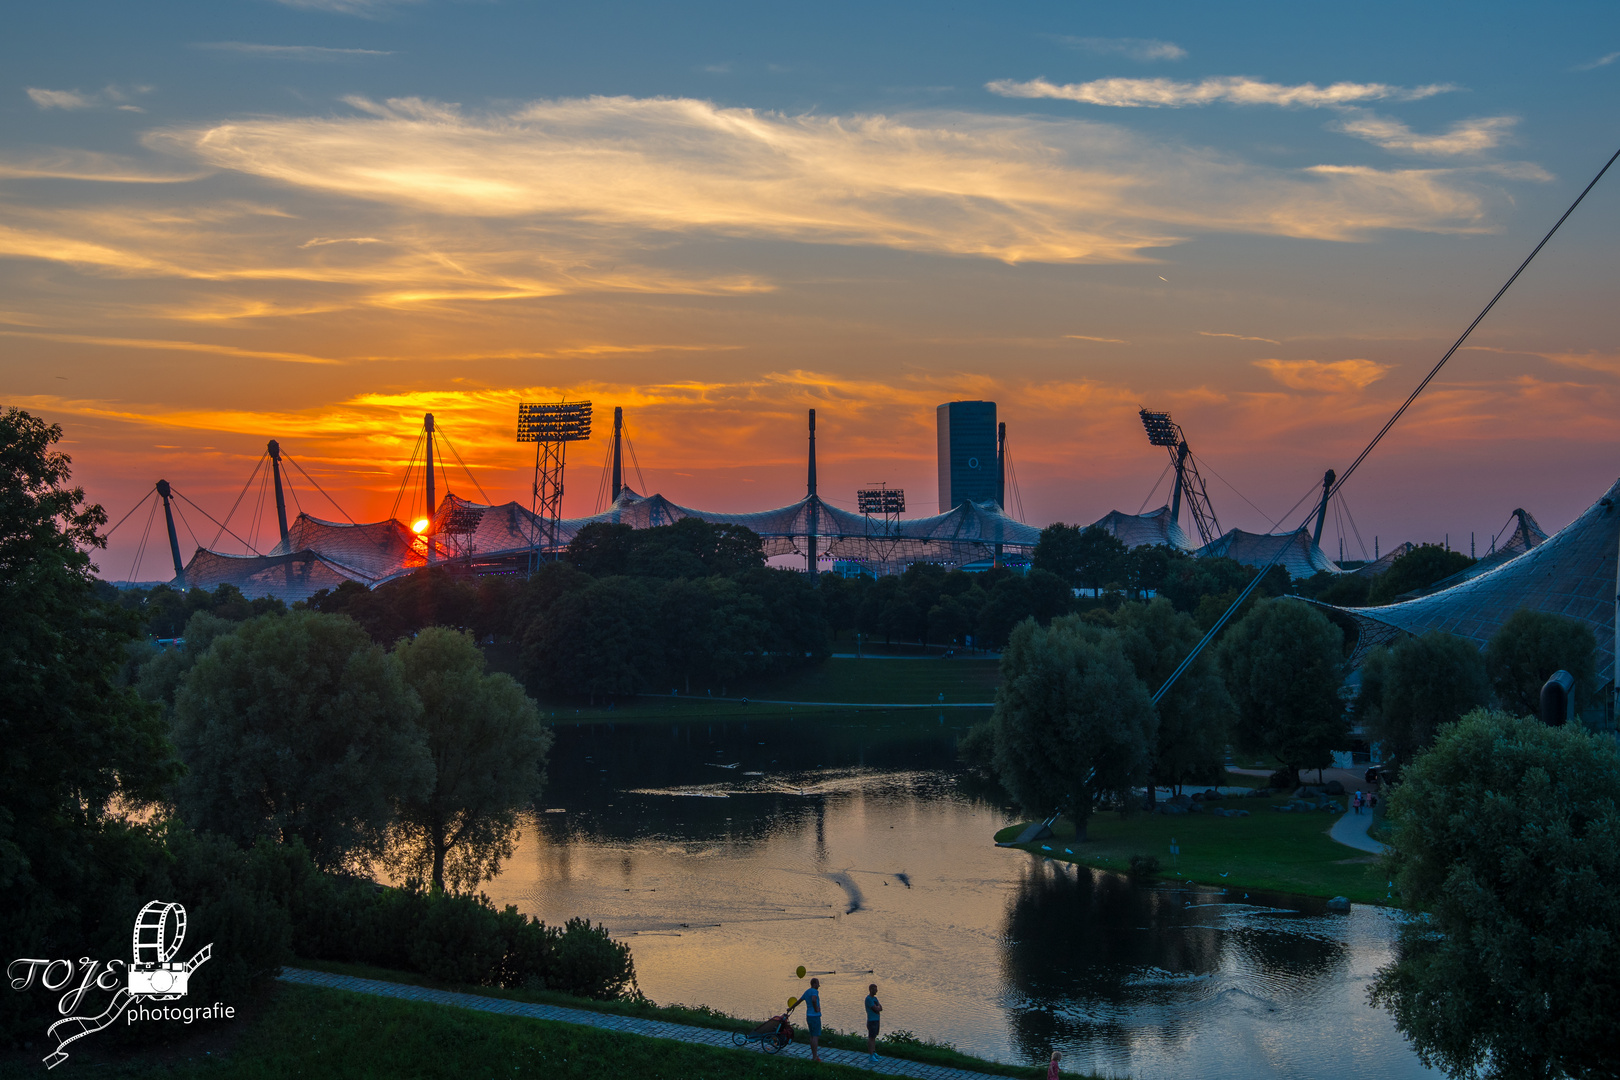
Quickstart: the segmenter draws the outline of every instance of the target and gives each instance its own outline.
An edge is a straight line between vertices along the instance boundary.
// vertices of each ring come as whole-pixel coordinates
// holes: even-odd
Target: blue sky
[[[953,397],[996,397],[1012,430],[1026,516],[1041,523],[1137,509],[1163,464],[1135,423],[1137,405],[1171,409],[1231,488],[1212,492],[1224,523],[1259,529],[1359,448],[1615,147],[1620,31],[1612,5],[1578,5],[636,5],[243,1],[206,4],[47,4],[11,12],[0,59],[0,392],[66,425],[90,493],[118,513],[161,472],[206,505],[230,502],[268,436],[300,449],[357,517],[385,515],[421,410],[445,416],[492,495],[517,497],[522,465],[504,430],[516,399],[564,392],[627,407],[649,485],[686,504],[753,510],[797,497],[803,408],[822,413],[825,491],[886,479],[932,509],[932,404]],[[1346,494],[1368,543],[1489,535],[1518,504],[1556,528],[1616,475],[1614,245],[1620,210],[1614,176],[1594,196]],[[595,479],[574,485],[570,512],[590,512]]]

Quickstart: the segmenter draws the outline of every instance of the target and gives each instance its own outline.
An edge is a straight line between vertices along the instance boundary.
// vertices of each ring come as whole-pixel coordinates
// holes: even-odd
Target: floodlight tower
[[[267,445],[267,450],[272,466],[275,494],[275,499],[280,538],[284,548],[289,542],[289,532],[287,522],[281,468],[281,451],[277,440],[271,439]]]
[[[532,493],[532,507],[536,522],[531,563],[541,558],[556,558],[558,551],[566,446],[569,442],[589,440],[591,431],[591,402],[523,403],[519,405],[516,438],[518,443],[533,442],[537,445]]]
[[[1168,412],[1142,409],[1139,413],[1151,445],[1167,447],[1176,472],[1176,479],[1172,502],[1172,521],[1179,521],[1180,506],[1184,493],[1202,543],[1207,545],[1222,534],[1205,486],[1182,429],[1172,419]]]
[[[889,489],[884,483],[875,487],[857,490],[857,509],[867,520],[867,555],[869,562],[875,566],[887,563],[899,542],[897,536],[900,515],[905,511],[905,494],[903,489]],[[881,519],[881,526],[874,520],[874,515]]]
[[[171,503],[172,490],[168,481],[161,479],[156,484],[156,490],[163,503],[169,541],[177,585],[183,592],[186,588],[185,571],[180,552]]]

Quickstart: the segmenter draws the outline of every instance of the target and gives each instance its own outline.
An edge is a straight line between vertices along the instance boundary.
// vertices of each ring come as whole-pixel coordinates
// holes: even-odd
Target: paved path
[[[1386,845],[1368,836],[1367,831],[1377,818],[1371,807],[1364,807],[1362,813],[1356,814],[1352,806],[1330,829],[1329,835],[1332,840],[1358,850],[1379,854],[1386,850]]]
[[[712,702],[721,702],[755,704],[837,708],[874,709],[878,710],[964,708],[983,709],[994,708],[994,702],[873,703],[818,701],[801,701],[710,696],[649,694],[641,696]]]
[[[737,1050],[741,1053],[762,1053],[757,1048],[736,1048],[730,1032],[647,1019],[433,989],[405,984],[359,978],[284,966],[280,979],[288,982],[365,994],[592,1027],[621,1033]],[[876,1064],[869,1061],[865,1053],[822,1047],[821,1054],[825,1061],[888,1075],[915,1077],[924,1080],[1006,1080],[986,1074],[880,1056]],[[809,1060],[809,1045],[797,1042],[783,1049],[778,1056]]]

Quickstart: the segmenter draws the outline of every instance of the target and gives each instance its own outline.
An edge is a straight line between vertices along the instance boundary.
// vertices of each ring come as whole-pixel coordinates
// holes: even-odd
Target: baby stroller
[[[789,1016],[798,1003],[798,998],[790,999],[787,1013],[774,1016],[756,1027],[750,1033],[734,1032],[732,1036],[734,1044],[740,1047],[757,1044],[762,1051],[773,1054],[777,1053],[792,1043],[794,1032]]]

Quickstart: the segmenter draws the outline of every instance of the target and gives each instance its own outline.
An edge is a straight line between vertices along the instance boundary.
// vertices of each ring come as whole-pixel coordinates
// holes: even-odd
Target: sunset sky
[[[0,399],[61,423],[85,490],[117,520],[160,477],[222,519],[272,436],[358,521],[388,516],[424,411],[431,411],[492,499],[526,498],[530,457],[511,440],[517,401],[590,397],[603,435],[623,405],[646,486],[690,507],[761,510],[803,495],[804,409],[818,409],[822,492],[843,505],[869,482],[905,487],[912,513],[935,512],[934,405],[955,398],[994,398],[1007,425],[1026,520],[1088,522],[1113,509],[1138,511],[1167,461],[1142,435],[1137,407],[1171,409],[1204,461],[1221,524],[1261,530],[1359,450],[1620,143],[1620,10],[1612,4],[808,4],[658,5],[358,0],[58,3],[10,7],[0,45]],[[1552,532],[1620,475],[1620,304],[1616,303],[1620,170],[1607,178],[1344,492],[1364,542],[1487,540],[1522,505]],[[605,438],[572,453],[566,513],[595,510]],[[114,534],[102,574],[129,577],[144,515]],[[303,509],[340,517],[295,474]],[[149,550],[138,576],[168,576]],[[1331,517],[1323,545],[1337,556],[1339,527]],[[479,497],[456,467],[456,493]],[[231,528],[253,539],[245,509]]]

